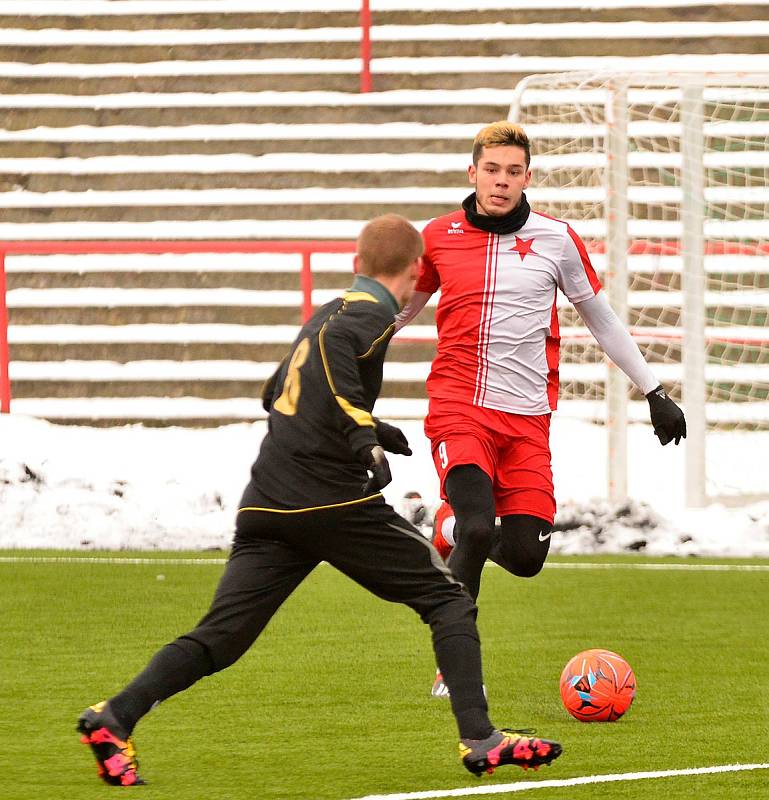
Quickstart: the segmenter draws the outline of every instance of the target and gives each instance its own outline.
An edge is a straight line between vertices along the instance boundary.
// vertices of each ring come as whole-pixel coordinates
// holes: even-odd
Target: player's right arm
[[[429,254],[428,242],[424,241],[426,249],[421,261],[420,275],[415,286],[415,290],[410,300],[395,317],[395,328],[396,332],[412,321],[423,309],[432,295],[440,287],[440,278]]]
[[[420,291],[415,291],[408,303],[404,307],[395,317],[395,328],[396,332],[412,321],[423,309],[432,295],[432,292]]]

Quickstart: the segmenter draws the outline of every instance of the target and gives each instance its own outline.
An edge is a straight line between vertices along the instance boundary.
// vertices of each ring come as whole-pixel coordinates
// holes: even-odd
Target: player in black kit
[[[111,699],[87,708],[78,720],[78,729],[96,756],[100,778],[112,785],[141,784],[131,734],[137,722],[156,704],[235,662],[252,644],[287,597],[320,562],[324,560],[383,599],[407,604],[430,626],[437,662],[447,683],[460,737],[460,754],[466,767],[476,775],[507,763],[534,767],[552,762],[561,752],[561,745],[520,732],[495,729],[489,719],[482,681],[480,645],[475,620],[477,609],[466,591],[452,576],[431,544],[385,502],[380,490],[392,480],[384,450],[411,455],[402,431],[371,416],[381,386],[383,363],[397,313],[411,296],[419,269],[423,243],[418,232],[405,218],[393,214],[375,218],[364,227],[357,242],[357,273],[350,290],[319,309],[302,328],[289,353],[265,387],[263,402],[269,413],[268,429],[238,512],[232,551],[210,608],[196,628],[162,648],[130,684]]]

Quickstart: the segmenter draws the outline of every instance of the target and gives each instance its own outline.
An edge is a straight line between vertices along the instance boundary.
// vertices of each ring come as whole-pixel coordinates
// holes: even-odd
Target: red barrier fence
[[[164,241],[160,240],[144,241],[69,241],[34,241],[0,242],[0,413],[10,413],[11,391],[9,373],[8,319],[6,296],[5,261],[7,255],[118,254],[157,254],[222,253],[265,253],[300,254],[302,258],[300,281],[302,296],[302,319],[306,320],[312,315],[312,289],[313,285],[311,259],[314,253],[355,253],[355,242],[344,240],[292,241]]]
[[[5,260],[5,253],[0,251],[0,413],[9,413],[10,407],[9,349],[8,342],[8,315],[6,299]]]

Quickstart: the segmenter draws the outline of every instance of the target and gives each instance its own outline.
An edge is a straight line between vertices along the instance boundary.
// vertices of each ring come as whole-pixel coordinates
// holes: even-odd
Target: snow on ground
[[[151,549],[193,549],[226,548],[230,543],[235,513],[266,425],[263,421],[205,429],[140,427],[95,428],[57,425],[18,415],[1,415],[0,426],[0,548]],[[769,500],[731,509],[715,503],[703,509],[685,509],[682,499],[684,448],[660,448],[647,425],[631,425],[629,434],[631,502],[616,508],[601,498],[605,495],[605,430],[582,421],[556,416],[552,424],[553,462],[559,508],[552,550],[563,554],[636,552],[650,555],[769,556]],[[437,482],[421,423],[412,420],[401,423],[415,451],[413,457],[390,456],[394,479],[385,492],[388,501],[403,511],[405,492],[418,491],[431,512],[439,503]],[[714,453],[727,475],[722,488],[768,494],[761,454],[768,451],[760,433],[741,443],[733,435],[724,439],[724,454]]]

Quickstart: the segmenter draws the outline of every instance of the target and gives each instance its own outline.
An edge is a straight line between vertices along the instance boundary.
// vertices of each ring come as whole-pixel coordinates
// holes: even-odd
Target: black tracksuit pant
[[[325,561],[379,597],[408,605],[430,626],[437,661],[449,691],[461,738],[485,738],[492,730],[482,685],[480,646],[475,621],[477,609],[467,592],[452,576],[433,547],[413,527],[380,498],[366,502],[298,512],[243,510],[239,512],[233,549],[208,612],[194,629],[159,651],[147,667],[124,691],[109,700],[113,711],[129,730],[153,704],[185,689],[200,678],[230,666],[249,648],[287,597],[321,561]],[[250,506],[250,486],[244,495],[243,507]]]

